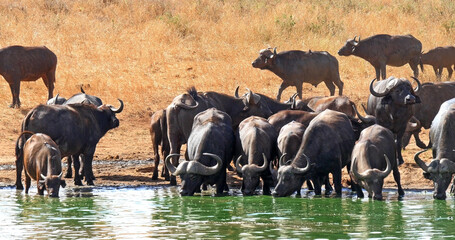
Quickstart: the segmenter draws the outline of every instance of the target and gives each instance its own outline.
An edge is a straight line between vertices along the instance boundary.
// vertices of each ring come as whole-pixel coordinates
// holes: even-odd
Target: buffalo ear
[[[64,189],[66,187],[66,183],[65,180],[60,180],[60,184]]]

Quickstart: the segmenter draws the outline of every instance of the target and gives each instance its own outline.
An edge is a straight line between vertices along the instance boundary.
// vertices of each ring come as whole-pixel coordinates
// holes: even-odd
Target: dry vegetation
[[[125,111],[120,116],[121,126],[103,138],[97,150],[98,158],[146,158],[151,156],[148,131],[149,114],[158,109],[166,107],[173,98],[192,85],[203,91],[217,91],[232,94],[237,85],[274,97],[281,80],[272,73],[252,68],[250,63],[257,57],[258,50],[270,46],[283,50],[297,49],[325,50],[336,56],[340,64],[340,75],[345,84],[344,93],[358,103],[366,101],[369,81],[374,77],[374,68],[363,60],[355,57],[340,57],[335,54],[348,38],[358,35],[364,38],[378,33],[399,34],[411,34],[422,41],[424,51],[437,46],[452,45],[455,37],[455,2],[448,0],[313,0],[291,1],[264,0],[22,0],[2,0],[0,4],[0,46],[19,45],[45,45],[57,54],[58,58],[56,93],[67,97],[77,92],[80,85],[84,85],[86,92],[99,96],[106,102],[117,105],[116,97],[125,100]],[[22,110],[6,108],[12,99],[8,84],[3,79],[0,83],[0,146],[2,150],[0,157],[2,162],[14,162],[14,144],[23,115],[36,104],[45,102],[47,94],[42,81],[22,83],[21,96]],[[316,88],[304,84],[304,96],[327,95],[329,90],[322,84]],[[388,75],[409,77],[412,73],[408,65],[400,68],[388,67]],[[434,74],[428,70],[421,78],[424,82],[434,80]],[[412,146],[405,156],[408,162],[416,149]],[[283,99],[291,95],[296,89],[290,88],[283,93]]]

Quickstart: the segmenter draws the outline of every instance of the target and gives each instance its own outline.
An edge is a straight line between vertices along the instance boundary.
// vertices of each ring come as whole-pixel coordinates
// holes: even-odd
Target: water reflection
[[[1,211],[0,231],[3,233],[2,238],[65,238],[160,238],[164,239],[175,238],[281,238],[285,239],[294,238],[303,239],[326,238],[330,239],[337,238],[383,238],[387,237],[402,238],[430,238],[455,237],[454,221],[455,209],[453,198],[446,201],[433,201],[431,193],[415,192],[408,193],[404,201],[397,201],[394,193],[388,195],[385,201],[375,201],[353,197],[335,198],[314,198],[310,193],[300,197],[275,198],[268,196],[257,196],[245,197],[237,196],[234,189],[233,196],[217,197],[204,196],[180,197],[176,186],[165,188],[81,188],[65,189],[60,198],[51,198],[44,196],[26,195],[22,192],[11,189],[0,189]]]

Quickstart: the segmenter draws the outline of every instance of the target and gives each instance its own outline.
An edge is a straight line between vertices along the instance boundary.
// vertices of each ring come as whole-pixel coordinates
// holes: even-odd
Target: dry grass
[[[137,137],[137,148],[147,149],[144,154],[149,154],[147,126],[149,112],[166,107],[173,98],[192,85],[203,91],[212,90],[232,94],[237,84],[274,97],[281,80],[272,73],[252,68],[250,64],[257,56],[258,50],[270,46],[277,46],[279,50],[301,49],[325,50],[334,55],[347,39],[359,34],[363,38],[378,33],[401,34],[412,34],[422,42],[425,50],[444,45],[452,45],[455,33],[455,3],[450,0],[340,0],[336,1],[326,0],[283,1],[273,0],[49,0],[2,0],[0,6],[0,46],[19,45],[45,45],[58,55],[57,80],[55,94],[70,96],[77,92],[80,85],[84,85],[88,93],[100,96],[104,101],[116,105],[116,97],[125,100],[125,112],[121,117],[122,125],[133,131],[124,130],[107,136],[108,142],[123,137]],[[357,102],[366,101],[369,80],[374,77],[374,69],[364,60],[354,57],[337,57],[340,64],[340,73],[345,85],[344,93]],[[9,87],[5,81],[0,81],[0,96],[1,146],[6,146],[3,155],[12,158],[14,142],[24,111],[8,109],[11,98]],[[23,109],[27,110],[38,104],[46,101],[46,90],[42,81],[22,83],[21,96]],[[329,90],[322,84],[316,88],[304,84],[304,96],[327,95]],[[388,68],[388,75],[409,76],[413,73],[408,66],[398,68]],[[423,81],[433,81],[435,75],[429,71],[422,76]],[[291,95],[296,89],[290,88],[283,93],[283,99]]]

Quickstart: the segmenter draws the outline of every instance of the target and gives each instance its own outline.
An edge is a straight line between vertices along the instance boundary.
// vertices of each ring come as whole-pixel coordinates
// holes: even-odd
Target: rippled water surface
[[[138,239],[143,238],[194,238],[263,238],[306,239],[323,238],[333,239],[364,238],[455,238],[455,202],[452,196],[447,201],[434,201],[430,192],[409,191],[403,201],[397,201],[393,191],[389,193],[386,201],[374,201],[349,196],[341,198],[316,198],[310,194],[303,197],[274,198],[269,196],[257,196],[247,197],[237,196],[236,191],[230,196],[218,197],[206,196],[180,197],[176,187],[164,188],[83,188],[65,189],[60,193],[61,197],[57,199],[35,195],[36,189],[31,189],[31,195],[26,195],[11,188],[0,189],[0,238],[5,239],[93,238],[97,239],[128,238]]]

